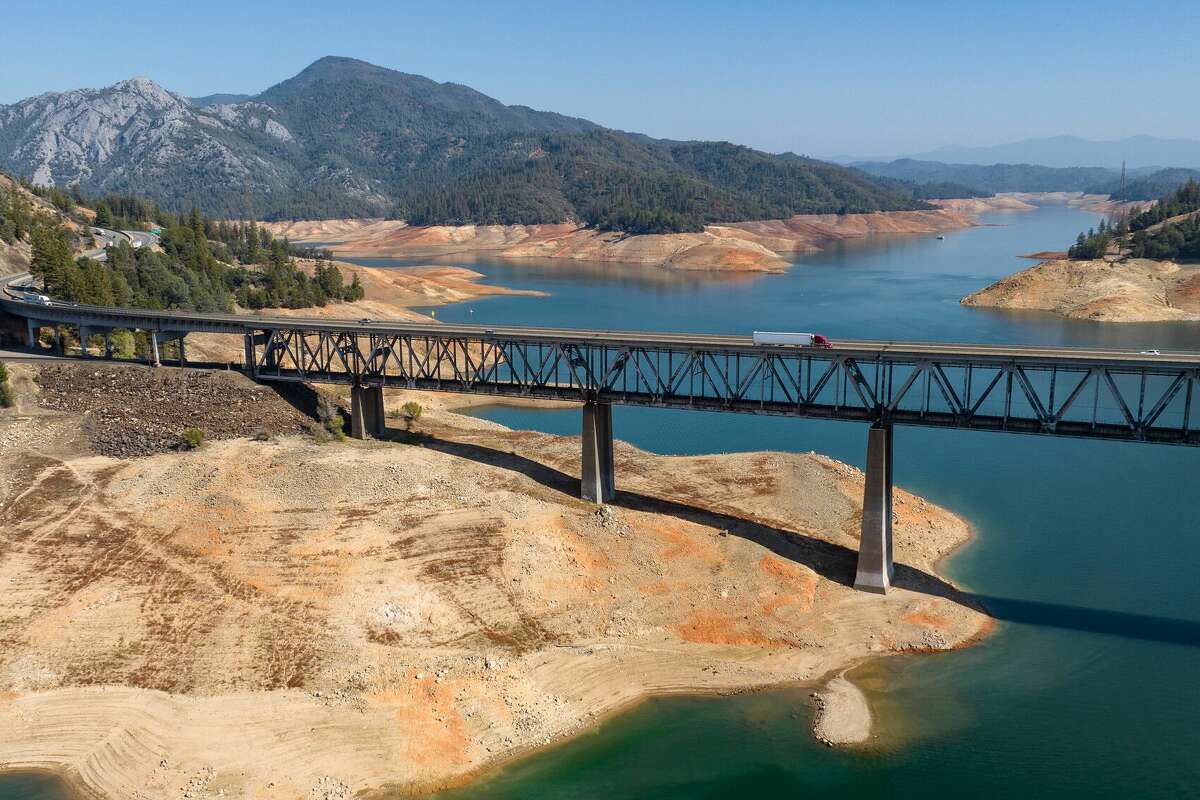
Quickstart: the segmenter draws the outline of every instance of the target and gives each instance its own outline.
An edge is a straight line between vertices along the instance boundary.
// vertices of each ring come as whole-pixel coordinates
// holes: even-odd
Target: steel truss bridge
[[[355,436],[380,435],[385,427],[383,389],[399,388],[583,402],[582,495],[599,503],[615,495],[611,407],[616,404],[864,422],[870,424],[862,530],[856,587],[886,592],[892,577],[892,443],[895,424],[1200,447],[1200,352],[1137,352],[1099,349],[839,340],[829,349],[755,344],[749,336],[452,325],[167,312],[30,302],[28,297],[10,290],[0,296],[0,310],[25,323],[29,345],[36,345],[41,327],[76,326],[85,340],[121,327],[152,332],[151,363],[158,363],[158,342],[177,338],[183,363],[183,338],[192,331],[243,336],[245,370],[257,380],[345,384],[352,387],[352,426]]]
[[[367,326],[354,330],[293,320],[286,327],[260,326],[247,333],[247,360],[258,379],[302,381],[703,410],[1065,436],[1200,445],[1200,354],[1162,356],[1070,349],[876,342],[840,342],[830,349],[754,345],[749,337],[435,325]]]

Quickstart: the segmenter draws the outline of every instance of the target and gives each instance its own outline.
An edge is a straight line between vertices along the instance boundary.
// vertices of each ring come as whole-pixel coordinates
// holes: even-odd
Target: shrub
[[[406,429],[411,431],[412,427],[421,417],[423,410],[422,406],[418,403],[414,401],[408,401],[401,408],[402,414],[406,424]]]
[[[317,401],[317,417],[326,433],[336,440],[340,441],[345,439],[344,424],[340,411],[335,403],[323,394],[319,394]]]
[[[114,358],[123,359],[133,359],[136,353],[136,349],[134,336],[131,331],[124,329],[119,329],[112,332],[110,339]]]
[[[323,425],[316,422],[310,422],[305,425],[309,433],[317,444],[323,444],[330,441],[331,437],[328,431]]]
[[[251,438],[255,441],[269,441],[272,439],[270,432],[263,428],[256,428],[253,432]]]
[[[12,388],[9,379],[9,375],[6,366],[0,362],[0,407],[6,408],[11,407],[14,403]]]
[[[197,449],[202,445],[205,435],[203,430],[198,428],[193,427],[185,430],[183,436],[184,444],[187,449]]]

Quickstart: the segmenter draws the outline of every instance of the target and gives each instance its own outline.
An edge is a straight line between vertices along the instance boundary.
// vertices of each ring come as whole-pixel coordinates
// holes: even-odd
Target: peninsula
[[[1115,206],[1112,218],[1080,236],[1067,253],[1045,253],[1052,258],[1001,280],[960,300],[966,306],[1047,311],[1067,318],[1112,322],[1200,321],[1200,267],[1194,264],[1200,256],[1200,185],[1192,179],[1156,203],[1131,203]]]
[[[451,412],[455,400],[388,392],[389,409],[413,399],[426,408],[410,434],[398,420],[386,440],[319,444],[305,429],[312,424],[274,392],[231,373],[105,365],[13,365],[16,408],[0,412],[0,495],[3,595],[0,599],[0,764],[60,771],[86,791],[104,797],[164,796],[181,788],[262,798],[339,797],[386,787],[419,790],[463,782],[488,766],[560,739],[654,693],[735,691],[784,684],[815,687],[865,659],[903,652],[941,651],[967,644],[987,630],[989,619],[933,570],[937,560],[970,537],[965,521],[905,491],[896,495],[897,589],[883,597],[852,589],[863,478],[859,470],[823,456],[767,453],[670,458],[617,443],[622,492],[611,507],[577,500],[578,439],[508,429]],[[862,700],[839,678],[823,706],[821,730],[860,741],[869,729]],[[176,453],[170,436],[142,439],[138,431],[181,431],[190,426],[209,433],[200,448]]]

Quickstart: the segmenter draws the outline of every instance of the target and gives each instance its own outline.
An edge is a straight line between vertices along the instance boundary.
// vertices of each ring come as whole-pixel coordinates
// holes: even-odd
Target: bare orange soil
[[[317,444],[305,437],[212,442],[195,451],[116,461],[87,451],[79,418],[41,408],[31,365],[14,368],[19,405],[0,419],[0,765],[61,770],[82,788],[103,797],[346,797],[387,787],[407,789],[454,784],[501,760],[584,729],[601,716],[655,693],[738,690],[783,683],[816,684],[870,657],[900,652],[945,650],[971,641],[988,623],[969,597],[933,573],[936,560],[969,538],[965,521],[906,492],[897,491],[897,589],[884,598],[852,590],[863,475],[824,456],[764,453],[669,459],[617,443],[619,499],[606,509],[576,499],[579,439],[515,431],[441,410],[427,410],[414,437],[394,430],[392,440]],[[850,714],[848,738],[861,737],[864,706],[839,683],[831,687],[827,707]]]
[[[1027,209],[1033,206],[1009,199],[989,198],[962,206],[961,201],[944,201],[944,207],[936,210],[839,215],[800,215],[785,219],[708,226],[704,232],[635,236],[597,231],[572,224],[490,226],[446,226],[412,227],[401,221],[369,219],[269,223],[267,227],[276,235],[286,235],[291,241],[328,243],[334,253],[343,257],[415,257],[482,252],[504,258],[549,258],[654,264],[683,269],[765,272],[780,272],[796,254],[811,252],[832,241],[881,234],[926,234],[975,225],[973,215],[994,208]]]

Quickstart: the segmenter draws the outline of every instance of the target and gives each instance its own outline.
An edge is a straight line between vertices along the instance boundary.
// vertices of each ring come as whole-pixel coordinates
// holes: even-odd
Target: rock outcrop
[[[1200,321],[1200,268],[1143,259],[1077,261],[1061,259],[1044,262],[1005,278],[962,299],[964,306],[1047,311],[1067,318],[1114,322]]]

